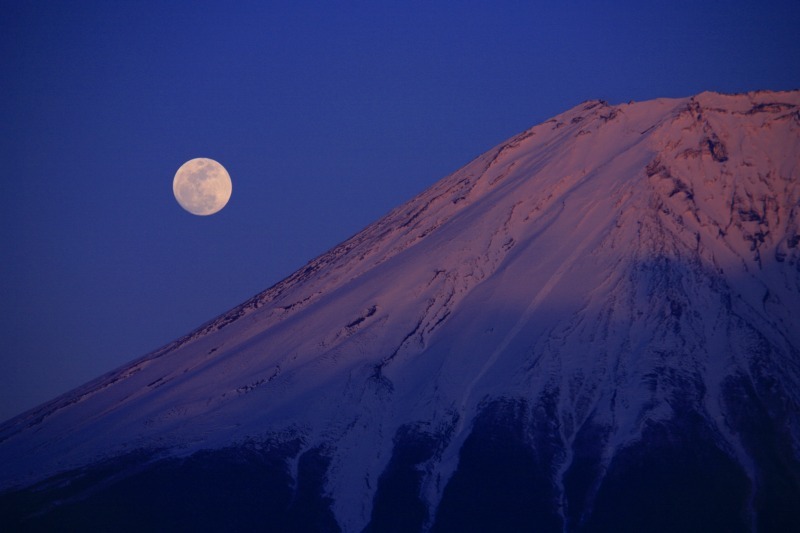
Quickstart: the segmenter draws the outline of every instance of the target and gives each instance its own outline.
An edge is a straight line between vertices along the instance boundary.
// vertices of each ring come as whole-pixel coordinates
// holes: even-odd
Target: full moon
[[[229,174],[221,164],[214,160],[206,158],[196,158],[188,161],[179,168],[173,180],[173,192],[178,203],[187,211],[193,214],[202,216],[211,215],[221,210],[229,201],[232,191],[232,184]]]

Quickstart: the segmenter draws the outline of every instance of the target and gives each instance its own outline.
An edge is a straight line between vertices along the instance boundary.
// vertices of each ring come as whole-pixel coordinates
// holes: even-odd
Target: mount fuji
[[[693,97],[616,105],[591,100],[530,129],[487,152],[271,288],[159,350],[0,425],[0,522],[4,530],[411,531],[797,531],[800,513],[800,91],[727,95],[707,92]]]

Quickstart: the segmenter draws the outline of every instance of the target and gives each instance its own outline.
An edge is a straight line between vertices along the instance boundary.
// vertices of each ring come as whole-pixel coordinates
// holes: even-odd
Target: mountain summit
[[[800,517],[800,92],[717,94],[616,105],[591,100],[526,131],[486,153],[276,285],[176,342],[0,425],[0,511],[11,528],[329,531],[790,531]]]

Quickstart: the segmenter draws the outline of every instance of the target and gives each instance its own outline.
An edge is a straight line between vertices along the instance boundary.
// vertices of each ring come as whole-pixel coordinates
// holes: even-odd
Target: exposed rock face
[[[278,284],[171,345],[0,426],[0,458],[4,467],[0,513],[11,528],[146,529],[325,531],[790,531],[800,518],[800,92],[715,94],[615,106],[590,101],[523,133],[483,155]]]

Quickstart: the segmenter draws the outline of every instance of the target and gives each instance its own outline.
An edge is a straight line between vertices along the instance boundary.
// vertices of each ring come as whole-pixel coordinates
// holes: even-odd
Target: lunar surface
[[[202,216],[211,215],[220,211],[229,201],[232,191],[232,184],[229,174],[221,164],[214,160],[206,158],[196,158],[186,162],[178,169],[173,181],[173,192],[178,203],[187,211],[193,214]]]

